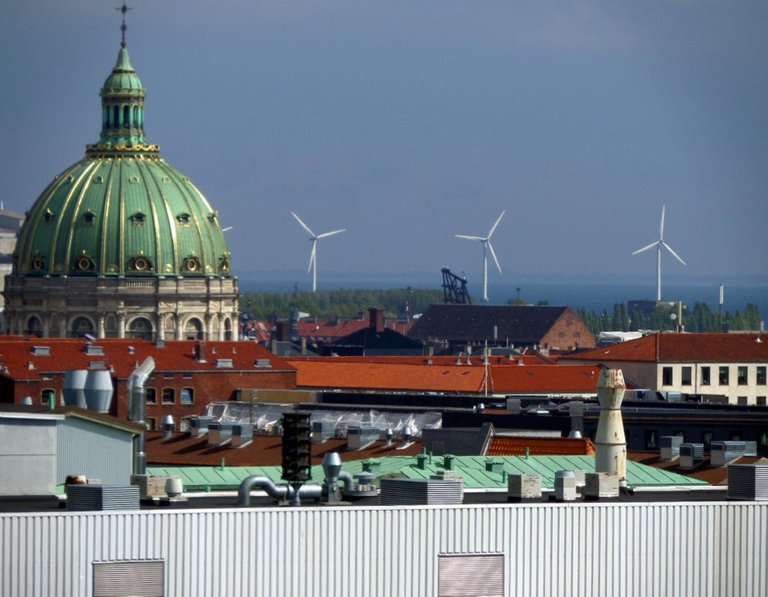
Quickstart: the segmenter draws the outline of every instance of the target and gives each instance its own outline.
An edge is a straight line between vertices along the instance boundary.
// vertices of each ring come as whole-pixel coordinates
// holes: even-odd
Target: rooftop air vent
[[[768,465],[762,464],[754,464],[750,465],[742,464],[732,464],[727,466],[728,478],[728,488],[727,495],[728,499],[737,499],[755,501],[757,500],[762,501],[768,500]]]
[[[463,499],[463,483],[458,480],[449,479],[445,480],[431,479],[414,479],[380,478],[380,485],[381,489],[380,500],[381,505],[442,505],[461,504]]]

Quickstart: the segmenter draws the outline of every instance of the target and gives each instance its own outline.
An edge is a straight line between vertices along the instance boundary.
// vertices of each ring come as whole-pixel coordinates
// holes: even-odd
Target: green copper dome
[[[157,146],[146,143],[144,136],[144,88],[130,63],[127,48],[120,49],[116,65],[102,87],[102,128],[99,143],[87,146],[85,158],[66,169],[54,179],[33,205],[20,232],[14,257],[14,274],[35,275],[230,276],[229,252],[216,212],[193,183],[161,158]]]

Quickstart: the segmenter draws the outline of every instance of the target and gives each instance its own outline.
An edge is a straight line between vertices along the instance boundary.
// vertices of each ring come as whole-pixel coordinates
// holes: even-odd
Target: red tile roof
[[[474,365],[456,364],[456,358],[422,359],[348,357],[344,358],[328,357],[323,358],[288,359],[289,364],[297,369],[297,386],[307,388],[329,388],[402,391],[423,391],[461,393],[477,393],[485,390],[486,371],[476,360]],[[599,370],[597,365],[518,365],[503,358],[489,367],[489,390],[495,392],[520,393],[591,393],[595,391]]]
[[[562,357],[561,362],[568,359],[603,362],[616,361],[669,362],[768,362],[768,333],[658,333],[652,335],[585,352],[576,353],[568,357]]]
[[[494,435],[488,450],[488,456],[523,456],[527,453],[533,456],[544,455],[584,455],[595,456],[595,446],[589,438],[568,438],[534,437],[504,436]]]
[[[149,356],[153,356],[157,371],[293,371],[286,361],[270,352],[256,342],[166,341],[161,348],[151,341],[131,339],[100,339],[90,342],[83,339],[25,338],[8,336],[0,339],[0,373],[18,380],[40,378],[47,373],[60,372],[72,369],[87,369],[91,363],[103,363],[106,368],[112,367],[117,378],[126,378]],[[89,344],[93,347],[101,347],[103,354],[87,354],[84,349]],[[232,367],[222,368],[216,367],[219,359],[232,360]],[[205,357],[204,362],[196,356],[202,345]],[[48,347],[48,355],[35,347]],[[269,361],[269,368],[256,364]]]
[[[629,452],[628,458],[639,463],[658,468],[671,472],[684,475],[704,481],[712,485],[727,485],[727,467],[710,466],[709,455],[705,455],[703,460],[699,466],[692,470],[679,468],[679,458],[672,461],[662,461],[658,452]],[[746,464],[765,463],[766,459],[761,457],[751,456],[743,456],[734,461],[736,464]]]
[[[299,320],[298,327],[299,336],[303,337],[327,339],[336,339],[344,337],[369,326],[370,322],[369,317],[358,319],[352,319],[344,320],[340,319],[328,320]],[[385,327],[405,335],[413,325],[413,321],[407,322],[388,320],[385,323]]]
[[[241,448],[234,448],[227,445],[220,447],[209,447],[207,436],[195,437],[185,433],[174,434],[171,439],[163,441],[160,433],[148,433],[147,442],[147,463],[153,465],[177,465],[216,466],[220,465],[223,457],[226,466],[280,466],[282,461],[281,437],[256,435],[251,443]],[[312,445],[312,463],[320,465],[326,452],[339,452],[344,460],[357,460],[390,456],[415,455],[421,453],[421,442],[416,442],[401,451],[396,449],[400,444],[396,443],[388,447],[384,441],[377,441],[363,450],[347,450],[347,442],[343,439],[330,439],[322,443]]]

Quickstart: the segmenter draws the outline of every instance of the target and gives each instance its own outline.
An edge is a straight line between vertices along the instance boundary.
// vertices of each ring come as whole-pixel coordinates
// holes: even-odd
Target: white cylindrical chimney
[[[621,369],[602,369],[597,386],[597,395],[601,407],[595,443],[596,450],[595,465],[595,472],[603,472],[616,474],[621,482],[626,480],[626,442],[621,411],[621,407],[626,387]]]

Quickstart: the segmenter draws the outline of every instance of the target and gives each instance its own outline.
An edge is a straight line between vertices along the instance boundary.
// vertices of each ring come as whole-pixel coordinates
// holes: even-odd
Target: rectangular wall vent
[[[501,597],[505,596],[504,585],[504,554],[447,554],[438,556],[438,597]]]
[[[161,560],[140,560],[132,561],[93,562],[93,597],[118,597],[127,596],[150,597],[164,597],[165,562]]]

